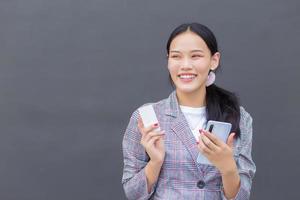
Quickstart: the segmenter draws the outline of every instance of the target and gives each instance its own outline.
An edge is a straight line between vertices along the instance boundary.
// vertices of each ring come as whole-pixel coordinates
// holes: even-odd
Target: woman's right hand
[[[144,125],[140,116],[139,115],[138,122],[138,128],[142,135],[141,142],[142,145],[145,149],[150,158],[150,160],[154,163],[163,163],[165,155],[165,150],[163,136],[165,135],[165,131],[157,131],[153,130],[155,129],[160,125],[156,124],[155,124],[149,127],[144,127]]]

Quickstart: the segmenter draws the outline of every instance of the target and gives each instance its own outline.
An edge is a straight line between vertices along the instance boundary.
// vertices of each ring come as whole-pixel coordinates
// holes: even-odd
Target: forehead
[[[195,33],[190,31],[186,31],[176,36],[172,41],[170,45],[170,52],[171,50],[182,51],[186,51],[198,49],[205,51],[209,51],[209,50],[205,42],[200,36]]]

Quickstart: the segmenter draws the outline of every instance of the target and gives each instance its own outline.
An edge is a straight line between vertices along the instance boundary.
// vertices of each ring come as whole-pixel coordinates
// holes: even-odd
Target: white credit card
[[[158,121],[154,110],[152,105],[146,105],[148,106],[144,106],[138,109],[140,115],[142,119],[143,123],[146,128],[154,124],[158,123]],[[156,131],[160,131],[160,128],[159,127],[154,130]]]

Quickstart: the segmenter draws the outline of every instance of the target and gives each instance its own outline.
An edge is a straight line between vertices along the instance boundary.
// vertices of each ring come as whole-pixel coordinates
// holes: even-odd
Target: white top
[[[206,107],[199,107],[197,108],[185,106],[179,105],[187,121],[194,136],[197,142],[199,139],[199,130],[203,128],[206,122]]]

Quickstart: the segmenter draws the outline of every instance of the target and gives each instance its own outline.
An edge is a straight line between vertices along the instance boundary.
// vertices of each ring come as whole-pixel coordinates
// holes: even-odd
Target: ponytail
[[[240,130],[239,126],[240,118],[240,109],[238,97],[233,93],[219,87],[214,84],[211,85],[207,87],[206,88],[206,113],[207,121],[209,120],[213,120],[227,122],[232,124],[232,127],[231,132],[235,132],[236,136],[239,137],[240,135]]]

